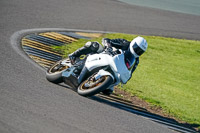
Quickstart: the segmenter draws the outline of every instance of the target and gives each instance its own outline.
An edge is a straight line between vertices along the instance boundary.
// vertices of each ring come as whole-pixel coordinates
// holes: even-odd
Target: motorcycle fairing
[[[103,54],[103,53],[101,54],[95,54],[88,56],[85,64],[86,68],[90,71],[94,69],[95,68],[104,66],[108,66],[109,65],[113,71],[115,75],[113,75],[113,76],[118,79],[116,80],[117,82],[120,81],[123,83],[125,83],[130,79],[131,75],[131,71],[128,70],[124,62],[124,55],[123,53],[121,54],[116,55],[113,57],[107,54]]]

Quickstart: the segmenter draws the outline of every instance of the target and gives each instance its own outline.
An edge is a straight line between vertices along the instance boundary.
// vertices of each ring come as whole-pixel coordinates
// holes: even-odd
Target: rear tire
[[[64,58],[63,60],[61,60],[57,62],[48,69],[46,73],[46,79],[51,82],[57,84],[63,82],[62,76],[62,72],[69,68],[68,66],[62,66],[61,63],[64,59],[65,60]]]
[[[89,80],[95,75],[93,75],[86,80],[80,84],[77,91],[79,95],[84,96],[92,96],[108,88],[113,82],[113,80],[111,76],[106,75],[100,78],[103,78],[101,82],[96,84],[95,86],[89,87],[85,87],[85,85],[87,82],[91,82]]]

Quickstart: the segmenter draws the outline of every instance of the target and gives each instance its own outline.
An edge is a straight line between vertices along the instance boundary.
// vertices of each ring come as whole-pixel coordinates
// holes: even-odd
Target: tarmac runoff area
[[[39,65],[41,69],[45,71],[52,65],[56,62],[62,59],[62,53],[56,52],[50,47],[53,46],[60,46],[65,44],[69,44],[73,42],[78,41],[78,39],[89,39],[102,36],[105,32],[99,31],[74,30],[66,29],[32,29],[30,30],[24,30],[17,32],[11,37],[11,41],[12,45],[18,53],[21,52],[23,56],[28,56],[28,60],[32,62],[34,64]],[[106,96],[101,94],[97,94],[96,97],[91,97],[92,100],[97,100],[95,101],[103,102],[111,106],[114,106],[118,108],[129,112],[132,113],[140,115],[155,122],[165,125],[170,129],[180,132],[187,133],[195,132],[195,131],[185,127],[180,124],[174,120],[170,119],[157,115],[148,112],[143,108],[134,105],[129,101],[124,100],[120,98],[115,94],[113,94],[110,96]],[[21,46],[22,50],[19,50]],[[19,38],[23,38],[21,39],[19,41]]]

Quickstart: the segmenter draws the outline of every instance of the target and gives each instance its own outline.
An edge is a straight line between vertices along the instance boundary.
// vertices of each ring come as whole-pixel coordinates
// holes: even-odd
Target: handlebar
[[[118,54],[122,54],[121,53],[119,49],[116,49],[114,52],[113,47],[106,47],[104,51],[106,53],[110,55],[114,56]]]

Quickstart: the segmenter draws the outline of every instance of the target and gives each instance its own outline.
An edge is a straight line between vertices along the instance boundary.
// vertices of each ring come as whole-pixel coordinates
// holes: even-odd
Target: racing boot
[[[68,55],[68,56],[70,60],[72,65],[74,65],[76,58],[73,54],[74,53]]]

